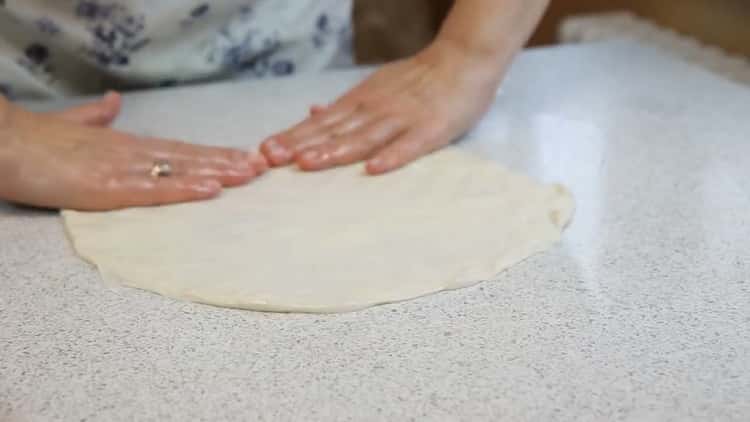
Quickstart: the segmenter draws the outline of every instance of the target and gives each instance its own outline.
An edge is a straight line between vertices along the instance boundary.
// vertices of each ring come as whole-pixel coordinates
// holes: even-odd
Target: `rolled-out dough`
[[[290,167],[272,171],[245,187],[228,190],[215,201],[100,213],[62,212],[76,252],[98,267],[105,279],[171,297],[221,306],[269,311],[342,312],[416,297],[447,289],[454,289],[492,278],[496,273],[557,242],[575,207],[571,196],[561,185],[543,185],[455,148],[445,149],[391,174],[374,177],[364,175],[361,164],[321,172],[304,173]]]

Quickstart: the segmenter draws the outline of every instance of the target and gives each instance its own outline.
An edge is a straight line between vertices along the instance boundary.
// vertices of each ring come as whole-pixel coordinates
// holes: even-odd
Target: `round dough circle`
[[[99,268],[105,279],[175,298],[222,306],[269,311],[342,312],[416,297],[443,290],[463,287],[492,277],[502,270],[555,243],[573,214],[573,197],[560,185],[543,185],[455,148],[447,148],[393,173],[374,177],[364,175],[361,164],[308,174],[292,168],[276,169],[247,186],[226,191],[218,200],[151,208],[141,208],[102,213],[62,212],[76,251]]]

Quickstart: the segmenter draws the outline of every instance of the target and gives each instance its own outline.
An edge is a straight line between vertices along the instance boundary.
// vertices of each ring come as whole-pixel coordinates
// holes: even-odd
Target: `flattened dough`
[[[416,297],[439,291],[467,286],[492,277],[512,265],[555,244],[572,215],[574,205],[571,195],[560,185],[543,185],[455,148],[447,148],[394,173],[376,177],[364,176],[361,164],[317,173],[304,173],[292,168],[275,170],[245,187],[227,190],[215,201],[100,213],[62,212],[76,252],[99,268],[105,279],[175,298],[222,306],[269,311],[342,312]]]

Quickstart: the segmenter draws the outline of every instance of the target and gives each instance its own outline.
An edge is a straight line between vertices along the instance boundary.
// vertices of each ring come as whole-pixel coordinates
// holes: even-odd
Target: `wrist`
[[[461,43],[448,38],[439,37],[417,55],[416,60],[439,66],[451,68],[461,75],[465,75],[475,80],[479,80],[499,82],[511,60],[502,56],[478,50],[467,48]]]
[[[479,63],[505,63],[509,61],[515,53],[515,48],[499,39],[496,43],[485,43],[446,31],[440,33],[432,43],[430,47],[451,50],[463,56],[468,60]]]

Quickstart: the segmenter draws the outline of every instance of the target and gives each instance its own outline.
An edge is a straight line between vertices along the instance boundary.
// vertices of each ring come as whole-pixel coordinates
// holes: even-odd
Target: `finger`
[[[295,156],[311,147],[328,143],[338,138],[350,134],[374,120],[375,116],[361,110],[356,111],[345,118],[332,125],[321,127],[319,132],[310,135],[306,138],[301,140],[291,148]]]
[[[138,143],[143,151],[156,159],[178,161],[207,167],[228,172],[237,172],[257,174],[263,174],[268,168],[268,164],[264,156],[258,153],[232,148],[197,145],[178,141],[174,141],[151,138],[143,139]]]
[[[260,170],[267,166],[266,160],[262,155],[252,152],[234,148],[198,145],[179,141],[174,141],[154,139],[149,139],[144,142],[149,143],[148,147],[155,155],[167,158],[182,159],[191,161],[243,168],[250,167]]]
[[[232,187],[246,184],[264,172],[266,167],[265,160],[262,168],[252,164],[252,159],[242,157],[250,153],[242,151],[234,153],[238,156],[231,162],[204,160],[193,157],[177,156],[162,156],[161,160],[165,160],[170,163],[176,176],[182,176],[208,178],[217,179],[224,187]],[[249,154],[253,158],[259,154]],[[153,163],[147,172],[150,173]],[[248,165],[248,160],[251,161]]]
[[[116,149],[115,153],[122,158],[116,164],[118,174],[137,175],[149,174],[156,162],[165,161],[171,165],[174,174],[184,176],[196,176],[213,178],[218,180],[225,186],[235,186],[246,183],[267,170],[268,166],[262,154],[230,148],[213,147],[190,144],[183,142],[152,138],[141,138],[119,133],[118,142],[114,144]]]
[[[310,116],[318,115],[326,111],[327,110],[327,106],[323,105],[315,104],[310,107],[309,112]]]
[[[400,119],[393,117],[387,117],[372,122],[356,130],[322,145],[310,147],[299,155],[296,161],[300,168],[307,171],[321,170],[335,166],[350,164],[367,158],[402,133],[405,127]]]
[[[197,162],[178,158],[176,159],[155,159],[151,157],[143,155],[133,159],[132,162],[120,168],[117,174],[126,177],[141,177],[150,176],[155,166],[158,162],[165,161],[169,163],[171,169],[170,173],[171,177],[191,177],[203,179],[212,179],[218,181],[223,187],[233,187],[246,184],[260,175],[251,167],[241,169],[230,167],[222,167],[214,164]]]
[[[307,146],[327,140],[322,136],[329,127],[335,125],[349,116],[357,110],[355,105],[341,105],[328,108],[323,112],[311,116],[289,129],[273,135],[265,140],[261,145],[261,151],[267,158],[271,165],[277,166],[289,164],[293,159],[295,152]]]
[[[333,138],[344,136],[357,130],[375,120],[377,116],[374,112],[370,112],[360,109],[354,113],[353,113],[346,118],[333,125],[328,127],[326,130]]]
[[[328,143],[339,137],[344,136],[356,130],[365,125],[375,118],[374,116],[361,110],[359,110],[332,124],[324,126],[320,126],[316,132],[311,132],[302,138],[294,139],[287,138],[285,141],[283,138],[276,138],[281,140],[278,143],[285,142],[286,146],[285,150],[291,153],[292,157],[289,161],[293,160],[297,155],[311,147]]]
[[[412,129],[404,133],[380,151],[371,159],[366,163],[366,171],[373,175],[385,173],[399,168],[450,143],[452,139],[446,136],[436,128],[430,126]]]
[[[104,97],[97,101],[88,103],[83,105],[66,109],[66,110],[50,113],[52,116],[60,118],[70,122],[86,125],[104,127],[110,125],[120,112],[121,106],[121,96],[115,92],[109,92]]]
[[[106,210],[140,206],[153,206],[210,199],[216,197],[221,191],[221,185],[218,181],[210,179],[190,177],[166,177],[162,178],[144,177],[129,177],[117,182],[108,184],[101,189],[90,203],[83,208],[87,210]]]

